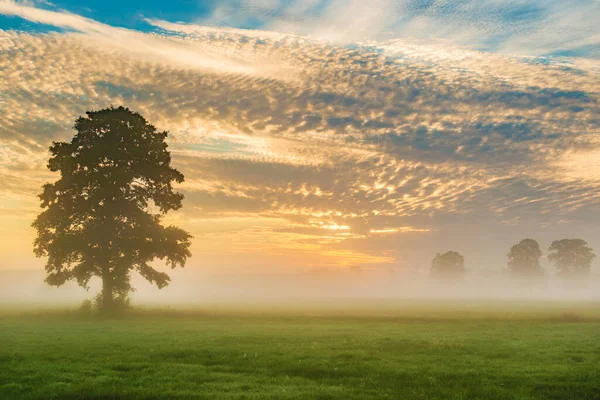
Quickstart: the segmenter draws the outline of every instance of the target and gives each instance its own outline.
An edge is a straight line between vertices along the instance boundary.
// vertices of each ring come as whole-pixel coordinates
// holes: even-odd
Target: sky
[[[58,179],[45,169],[51,142],[71,140],[73,121],[87,111],[123,104],[170,133],[168,141],[174,164],[187,178],[178,188],[185,196],[183,208],[166,219],[194,235],[187,272],[223,274],[293,274],[327,270],[377,270],[409,275],[426,273],[434,254],[455,249],[463,254],[470,271],[502,270],[510,246],[527,236],[538,240],[544,250],[556,239],[578,236],[600,251],[600,2],[595,0],[362,0],[86,1],[0,1],[0,270],[43,269],[44,261],[33,257],[31,223],[40,210],[37,196],[43,183]]]

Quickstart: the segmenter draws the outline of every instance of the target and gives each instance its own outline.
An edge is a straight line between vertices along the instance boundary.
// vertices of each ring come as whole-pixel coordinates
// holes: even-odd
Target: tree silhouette
[[[548,259],[553,262],[559,271],[559,274],[566,277],[582,277],[588,275],[590,270],[592,261],[596,256],[591,248],[587,246],[587,242],[580,239],[563,239],[552,242],[549,249],[550,253]]]
[[[449,251],[443,254],[438,253],[432,261],[432,264],[430,273],[432,277],[444,279],[455,279],[464,276],[466,271],[464,265],[464,258],[460,253],[453,251]]]
[[[524,239],[517,244],[513,245],[508,255],[508,267],[511,272],[517,276],[530,278],[544,275],[540,265],[540,258],[542,254],[538,242],[532,239]]]
[[[189,249],[191,236],[185,231],[173,226],[164,227],[161,223],[162,216],[169,211],[181,208],[183,195],[173,190],[172,182],[182,183],[185,177],[170,165],[171,158],[165,142],[168,132],[160,132],[139,114],[122,107],[86,112],[87,116],[78,118],[73,126],[77,132],[70,142],[54,142],[50,148],[51,156],[47,167],[52,171],[60,173],[60,178],[54,183],[45,184],[39,197],[43,210],[31,225],[38,231],[33,248],[37,257],[48,257],[45,268],[47,272],[46,283],[59,286],[70,280],[75,280],[83,287],[88,288],[88,283],[93,276],[101,277],[102,283],[99,306],[104,312],[112,312],[119,301],[124,301],[131,290],[130,277],[132,270],[139,272],[144,278],[162,288],[170,282],[169,276],[152,268],[149,263],[156,258],[163,260],[171,267],[184,266],[187,258],[191,256]]]

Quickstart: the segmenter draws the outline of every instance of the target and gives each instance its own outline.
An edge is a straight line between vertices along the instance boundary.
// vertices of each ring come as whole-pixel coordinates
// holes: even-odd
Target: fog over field
[[[600,276],[594,273],[587,279],[577,283],[566,284],[555,277],[549,276],[534,285],[516,281],[502,271],[471,272],[460,282],[440,282],[432,279],[426,274],[403,274],[392,269],[366,270],[356,268],[349,270],[315,270],[307,273],[289,274],[260,274],[234,275],[200,274],[190,270],[177,270],[172,272],[172,285],[160,290],[136,276],[131,280],[136,291],[131,294],[133,305],[180,308],[199,307],[260,307],[275,309],[288,308],[292,310],[304,307],[314,311],[337,309],[347,311],[370,309],[377,312],[395,305],[400,309],[409,302],[414,304],[432,302],[442,305],[444,300],[460,300],[467,304],[503,303],[509,301],[515,311],[532,301],[542,304],[600,301]],[[16,308],[28,310],[78,307],[83,300],[93,298],[100,289],[100,281],[92,279],[89,292],[70,282],[59,288],[51,287],[44,282],[44,272],[39,270],[0,270],[0,309]]]

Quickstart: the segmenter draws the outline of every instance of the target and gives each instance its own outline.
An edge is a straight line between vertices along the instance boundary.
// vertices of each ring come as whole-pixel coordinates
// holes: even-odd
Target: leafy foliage
[[[438,253],[432,261],[431,271],[431,275],[438,278],[456,278],[461,277],[465,274],[464,257],[460,253],[453,251],[449,251],[443,254]]]
[[[549,249],[550,253],[548,259],[553,262],[561,275],[573,277],[582,276],[589,274],[592,262],[596,256],[591,248],[587,246],[587,242],[580,239],[563,239],[552,242]]]
[[[542,276],[543,272],[540,265],[540,258],[542,255],[538,242],[533,239],[524,239],[517,244],[513,245],[508,255],[508,267],[510,271],[519,276],[526,277]]]
[[[60,180],[44,185],[40,198],[43,210],[32,225],[38,232],[33,246],[37,257],[48,257],[46,268],[48,274],[46,280],[51,285],[59,286],[70,280],[75,280],[86,289],[92,276],[102,277],[104,307],[111,308],[115,298],[125,297],[131,291],[130,276],[132,270],[136,270],[146,279],[161,288],[167,285],[171,279],[166,273],[155,270],[150,264],[156,258],[163,260],[171,267],[184,266],[187,258],[191,256],[189,249],[191,236],[182,229],[173,226],[163,227],[160,219],[169,211],[181,208],[183,195],[173,190],[172,182],[182,183],[185,177],[170,165],[171,158],[166,145],[167,132],[160,132],[139,114],[122,107],[86,112],[87,116],[76,120],[74,128],[77,132],[70,142],[54,142],[50,148],[51,156],[47,167],[54,172],[60,172]]]

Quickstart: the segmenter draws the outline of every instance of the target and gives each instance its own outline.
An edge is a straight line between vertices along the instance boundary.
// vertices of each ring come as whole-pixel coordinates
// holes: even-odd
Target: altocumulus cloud
[[[209,15],[202,17],[199,22],[212,25],[253,27],[299,34],[341,43],[370,40],[383,40],[396,37],[409,37],[419,39],[440,39],[480,49],[518,53],[529,55],[575,55],[600,58],[600,37],[595,23],[600,17],[600,3],[596,0],[575,0],[567,2],[559,0],[451,0],[372,0],[367,2],[360,0],[225,0],[219,2]]]
[[[295,2],[296,9],[278,3],[277,13],[261,25],[264,30],[246,30],[217,26],[222,15],[239,18],[215,9],[208,21],[212,26],[147,19],[154,30],[147,32],[118,28],[63,11],[43,9],[21,3],[1,1],[0,13],[64,29],[51,33],[0,30],[0,132],[0,207],[11,210],[0,215],[25,236],[41,183],[52,178],[44,169],[49,142],[70,138],[72,121],[89,109],[122,104],[142,113],[154,124],[173,133],[170,141],[175,163],[185,174],[186,207],[175,217],[196,235],[201,254],[208,256],[223,252],[274,256],[291,257],[299,264],[326,265],[409,265],[414,259],[406,246],[428,248],[434,237],[475,222],[491,230],[499,227],[576,225],[599,214],[600,172],[579,165],[600,158],[599,70],[592,51],[587,58],[559,58],[555,56],[520,56],[486,52],[435,41],[424,41],[421,34],[390,37],[389,32],[418,32],[443,17],[468,30],[455,43],[467,43],[480,31],[502,33],[511,26],[510,8],[502,8],[503,19],[477,18],[481,5],[469,17],[459,10],[473,9],[472,3],[460,2],[452,10],[435,1],[436,7],[420,7],[418,2],[381,2],[380,8],[355,21],[364,40],[357,43],[352,35],[322,40],[350,15],[340,12],[347,4],[360,12],[362,2],[331,2],[306,24],[305,17],[317,12],[309,2]],[[530,22],[495,47],[524,50],[545,29]],[[569,48],[581,49],[595,41],[588,25],[576,31]],[[550,2],[528,11],[552,19],[561,9],[557,2]],[[566,46],[554,40],[552,46],[542,43],[539,54],[557,53]],[[243,9],[261,15],[264,6],[261,1]],[[587,2],[578,2],[577,10],[596,10]],[[507,2],[516,14],[523,3]],[[456,244],[468,249],[469,235]]]

